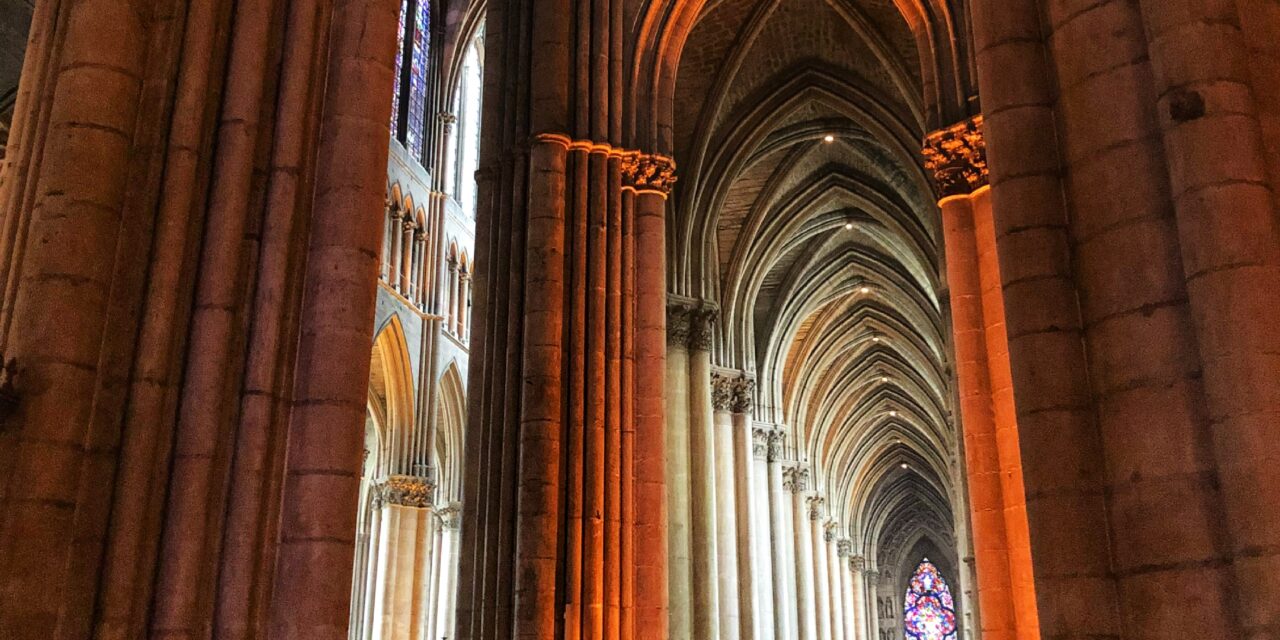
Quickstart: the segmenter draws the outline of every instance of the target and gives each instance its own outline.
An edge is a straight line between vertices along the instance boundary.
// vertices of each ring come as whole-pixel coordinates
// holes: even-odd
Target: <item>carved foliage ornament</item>
[[[982,131],[983,119],[980,115],[931,134],[924,140],[923,154],[926,168],[933,176],[939,199],[957,195],[967,195],[988,184],[988,170],[985,152],[985,144]]]
[[[732,381],[732,397],[730,409],[735,413],[748,413],[751,407],[755,388],[755,381],[747,378],[744,375]]]
[[[783,470],[783,486],[786,491],[793,493],[800,493],[808,490],[809,476],[809,469],[797,466],[788,467]]]
[[[621,169],[624,184],[639,191],[657,192],[664,196],[668,195],[677,179],[675,161],[667,157],[653,154],[631,153],[623,156]]]
[[[712,400],[713,406],[716,411],[725,412],[729,411],[733,403],[733,391],[734,379],[719,373],[713,373],[711,382],[712,390]]]
[[[753,455],[756,460],[765,460],[767,457],[771,432],[765,429],[755,428],[753,431]]]
[[[374,487],[375,497],[375,504],[380,504],[419,508],[425,508],[431,506],[433,501],[434,485],[429,479],[416,476],[395,475],[390,477],[384,482]]]

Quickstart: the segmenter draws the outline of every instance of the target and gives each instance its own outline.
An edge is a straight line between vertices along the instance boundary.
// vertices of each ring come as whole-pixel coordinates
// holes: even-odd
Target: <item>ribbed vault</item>
[[[964,23],[946,2],[857,0],[721,0],[705,4],[688,34],[676,73],[672,139],[681,170],[669,240],[673,292],[713,303],[721,310],[713,356],[719,365],[756,377],[756,422],[785,430],[786,455],[809,466],[830,517],[870,564],[895,572],[924,544],[949,568],[957,566],[957,514],[963,514],[957,436],[952,419],[941,231],[934,197],[918,156],[924,133],[967,110],[968,72],[954,62],[967,54],[954,46],[956,25]]]

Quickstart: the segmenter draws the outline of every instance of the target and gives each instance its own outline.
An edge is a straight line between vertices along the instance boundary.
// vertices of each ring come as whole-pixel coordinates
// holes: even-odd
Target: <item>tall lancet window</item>
[[[957,627],[954,603],[949,587],[935,565],[925,558],[918,567],[912,577],[905,596],[904,613],[904,627],[905,637],[909,640],[955,640]]]
[[[396,88],[394,96],[391,127],[394,139],[401,141],[412,157],[422,160],[424,151],[426,98],[428,79],[428,58],[430,39],[430,0],[401,0],[395,67]]]

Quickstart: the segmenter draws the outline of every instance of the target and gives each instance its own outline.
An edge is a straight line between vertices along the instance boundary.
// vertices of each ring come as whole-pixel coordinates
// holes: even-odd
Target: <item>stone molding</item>
[[[982,127],[983,117],[979,115],[930,134],[926,137],[922,151],[926,169],[932,174],[937,197],[941,199],[952,196],[967,195],[989,184],[989,178]]]
[[[392,505],[415,508],[426,508],[432,506],[435,487],[433,482],[428,478],[416,476],[398,475],[392,475],[385,481],[374,486],[373,490],[375,507],[388,506]]]

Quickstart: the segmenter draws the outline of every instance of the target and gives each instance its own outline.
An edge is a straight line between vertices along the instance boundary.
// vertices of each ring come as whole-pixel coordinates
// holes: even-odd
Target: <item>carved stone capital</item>
[[[691,350],[710,351],[714,333],[714,324],[718,314],[716,310],[704,307],[691,310],[690,317],[689,347]]]
[[[879,579],[880,573],[879,571],[873,569],[869,569],[864,572],[864,574],[869,581],[875,581]]]
[[[837,555],[841,558],[846,558],[852,555],[852,541],[848,539],[842,539],[837,541]]]
[[[985,144],[982,131],[983,117],[980,115],[935,132],[926,137],[922,151],[926,168],[933,176],[938,198],[969,194],[988,184],[988,170],[985,152]]]
[[[669,304],[667,310],[667,332],[669,345],[684,348],[688,347],[691,326],[690,321],[691,308],[682,304]]]
[[[790,466],[783,469],[783,486],[785,490],[794,494],[802,493],[808,489],[809,473],[809,469],[796,466]]]
[[[461,503],[454,502],[434,512],[439,519],[441,526],[446,529],[455,530],[459,528],[461,516]]]
[[[857,573],[863,573],[866,569],[866,560],[864,556],[860,555],[852,555],[849,560],[851,569]]]
[[[768,430],[760,428],[756,428],[752,430],[753,442],[753,451],[754,459],[759,460],[768,460],[768,455],[769,443],[772,433]]]
[[[825,498],[818,496],[812,496],[807,499],[808,515],[810,521],[819,521],[823,516],[825,511],[824,507],[825,503]]]
[[[824,541],[829,543],[835,541],[837,525],[837,523],[833,521],[829,521],[824,526]]]
[[[622,174],[624,185],[639,191],[654,192],[666,197],[670,192],[677,179],[676,172],[676,164],[674,160],[660,155],[636,153],[630,153],[622,157]]]
[[[430,479],[416,476],[393,475],[375,488],[382,504],[418,508],[425,508],[431,506],[433,501],[434,485]]]
[[[734,413],[744,414],[750,412],[753,403],[753,399],[755,388],[755,381],[750,379],[744,375],[732,380],[731,388],[732,396],[730,410]]]
[[[721,373],[712,373],[711,378],[711,388],[712,402],[714,410],[720,412],[729,412],[733,403],[733,391],[734,379]]]
[[[783,435],[780,431],[775,430],[769,433],[767,456],[768,462],[774,462],[780,459],[782,452]]]

